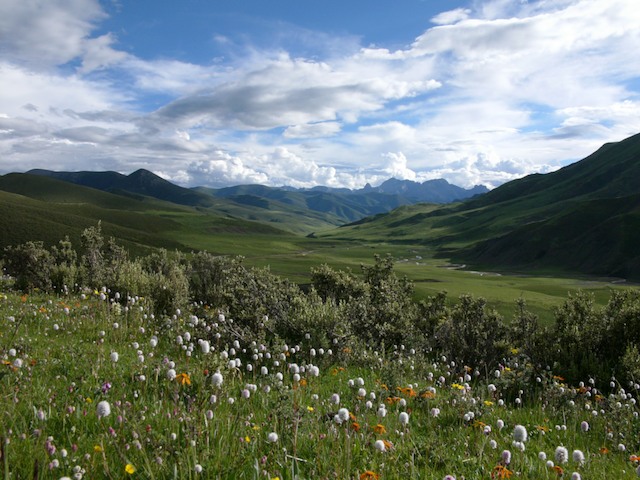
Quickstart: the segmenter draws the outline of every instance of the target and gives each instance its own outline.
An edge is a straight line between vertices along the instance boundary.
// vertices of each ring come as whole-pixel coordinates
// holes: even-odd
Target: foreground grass
[[[318,345],[312,331],[304,343],[288,346],[269,342],[268,336],[256,339],[236,337],[233,321],[203,307],[162,319],[152,317],[143,299],[132,299],[117,305],[95,291],[76,297],[21,296],[0,292],[0,384],[2,455],[0,466],[6,478],[307,478],[401,478],[442,479],[448,474],[460,478],[510,478],[548,479],[578,474],[583,478],[634,478],[640,444],[638,411],[636,400],[638,385],[622,386],[608,379],[585,379],[585,385],[570,386],[544,368],[538,370],[516,352],[494,369],[481,371],[401,346],[386,352],[343,350],[340,345]],[[523,425],[529,434],[525,440],[514,435],[514,426]],[[559,445],[569,449],[566,461],[553,455]]]

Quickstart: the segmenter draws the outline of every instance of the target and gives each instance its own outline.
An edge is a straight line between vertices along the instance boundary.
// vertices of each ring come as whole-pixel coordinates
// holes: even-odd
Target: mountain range
[[[310,236],[309,242],[340,245],[384,243],[428,246],[434,255],[481,269],[533,273],[577,273],[640,280],[640,134],[615,143],[606,144],[586,158],[551,173],[530,175],[488,191],[483,187],[465,190],[438,179],[422,183],[391,179],[381,185],[354,190],[321,187],[301,189],[246,185],[216,189],[202,187],[190,188],[179,187],[143,169],[127,175],[113,172],[54,172],[43,169],[0,176],[0,246],[13,245],[35,238],[52,244],[67,234],[77,241],[83,228],[101,220],[106,231],[134,251],[159,247],[185,250],[210,247],[212,235],[226,235],[232,240],[268,238],[271,245],[279,243],[273,239]]]

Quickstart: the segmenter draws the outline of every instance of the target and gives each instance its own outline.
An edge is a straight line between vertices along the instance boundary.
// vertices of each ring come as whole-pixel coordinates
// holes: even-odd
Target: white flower
[[[202,472],[203,471],[203,467],[199,464],[196,464],[194,468],[196,473],[198,473],[198,474]]]
[[[209,354],[210,352],[211,347],[210,346],[210,342],[206,340],[202,340],[199,342],[201,350],[203,354]]]
[[[523,443],[527,441],[528,436],[526,428],[522,425],[516,425],[514,428],[513,436],[515,441],[517,442],[521,442]]]
[[[111,351],[110,358],[113,363],[118,362],[119,358],[119,356],[118,352],[114,352],[116,351],[112,352]]]
[[[335,393],[331,395],[330,401],[331,403],[337,405],[340,403],[340,398],[339,394]]]
[[[571,478],[571,480],[581,480],[581,475],[577,472],[573,472]]]
[[[98,403],[96,407],[96,411],[98,418],[101,418],[109,416],[111,412],[111,408],[109,402],[105,400],[103,400]]]
[[[580,450],[574,450],[572,454],[573,461],[579,465],[581,465],[584,463],[585,459],[584,453]]]
[[[211,381],[214,386],[219,387],[222,385],[223,381],[223,377],[221,373],[219,372],[213,373]]]
[[[267,438],[268,442],[272,443],[276,443],[278,440],[278,435],[276,432],[272,432],[268,434]]]
[[[409,414],[405,412],[401,412],[399,415],[399,420],[401,424],[402,425],[406,426],[408,424],[409,420]]]
[[[166,372],[167,379],[171,381],[175,379],[177,374],[176,373],[175,369],[171,368]]]
[[[555,451],[554,456],[555,460],[557,464],[564,464],[568,462],[569,457],[567,448],[562,446],[558,446]]]
[[[347,421],[350,417],[348,409],[344,408],[340,408],[337,415],[340,420],[339,424],[340,423]]]
[[[383,441],[384,440],[376,440],[375,444],[374,442],[374,447],[377,451],[381,452],[385,452],[386,451],[386,447]]]

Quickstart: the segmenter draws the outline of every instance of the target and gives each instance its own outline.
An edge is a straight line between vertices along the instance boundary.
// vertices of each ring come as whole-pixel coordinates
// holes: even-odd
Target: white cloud
[[[86,44],[88,37],[98,22],[106,17],[97,0],[21,0],[0,2],[0,49],[3,57],[33,69],[49,68],[66,63],[81,56],[89,49]]]
[[[402,180],[410,180],[415,181],[416,177],[416,172],[407,167],[407,159],[402,152],[389,152],[383,155],[388,161],[386,168],[384,170],[390,177]]]
[[[471,12],[471,10],[464,8],[459,8],[441,13],[431,19],[432,23],[440,25],[447,25],[459,22],[468,18]]]
[[[341,124],[338,122],[322,122],[318,123],[314,123],[302,125],[294,125],[289,127],[284,131],[283,136],[286,138],[314,138],[332,136],[338,133],[341,128]]]
[[[355,46],[355,37],[334,35],[328,47],[317,47],[317,57],[304,58],[273,44],[271,48],[238,48],[230,38],[217,38],[217,46],[234,48],[232,58],[202,65],[160,56],[151,61],[120,50],[114,32],[96,32],[106,16],[97,0],[25,0],[0,4],[0,171],[46,166],[65,170],[103,168],[125,171],[145,167],[186,184],[264,183],[303,186],[323,185],[358,187],[393,176],[421,181],[439,176],[465,187],[484,182],[493,185],[533,172],[552,170],[567,161],[585,156],[607,141],[619,140],[640,130],[639,63],[632,60],[640,47],[640,10],[634,0],[601,0],[475,1],[467,8],[458,8],[435,15],[409,46],[399,49]],[[309,45],[330,35],[299,30],[289,34]]]

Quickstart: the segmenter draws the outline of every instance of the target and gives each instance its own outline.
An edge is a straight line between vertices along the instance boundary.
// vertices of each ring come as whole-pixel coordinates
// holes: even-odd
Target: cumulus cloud
[[[106,18],[105,14],[97,0],[22,0],[15,2],[0,2],[0,51],[3,57],[33,69],[49,68],[66,63],[87,53],[96,53],[107,48],[110,41],[108,37],[96,42],[91,46],[86,44],[97,23]]]
[[[541,1],[483,0],[435,15],[409,45],[394,50],[386,46],[357,46],[355,36],[333,36],[330,47],[313,49],[315,56],[298,55],[281,46],[298,37],[308,45],[328,39],[325,32],[292,31],[285,43],[239,50],[231,38],[217,38],[217,47],[235,48],[233,58],[202,65],[165,57],[145,60],[118,48],[116,33],[97,30],[107,17],[98,0],[25,0],[0,4],[0,172],[42,166],[65,169],[105,168],[123,171],[144,167],[187,185],[214,185],[245,183],[304,186],[325,185],[357,188],[392,176],[419,181],[441,177],[465,187],[480,183],[494,186],[527,173],[553,170],[567,161],[582,158],[607,141],[619,140],[640,130],[639,63],[630,60],[640,48],[640,12],[634,0],[549,0]]]

